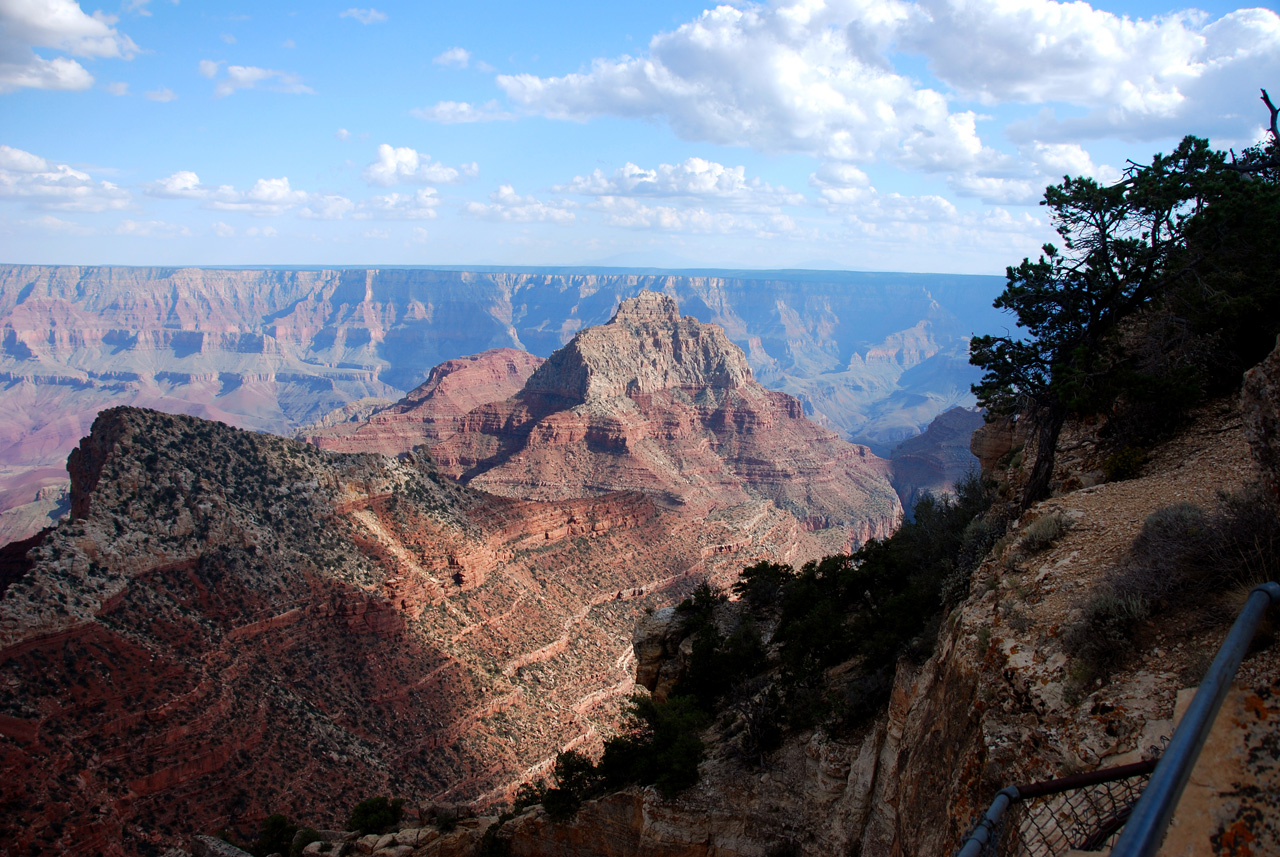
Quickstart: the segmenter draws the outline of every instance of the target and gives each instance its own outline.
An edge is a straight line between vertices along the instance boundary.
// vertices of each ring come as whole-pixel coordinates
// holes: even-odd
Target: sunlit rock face
[[[102,409],[125,404],[216,419],[238,427],[289,435],[339,409],[362,416],[420,386],[434,365],[496,349],[514,349],[545,359],[583,329],[610,321],[622,301],[647,289],[676,298],[684,314],[721,327],[744,352],[758,382],[796,396],[810,419],[883,455],[950,406],[972,404],[969,385],[977,376],[967,364],[967,336],[996,329],[1003,319],[989,307],[1004,278],[834,272],[639,273],[622,271],[450,271],[419,269],[299,269],[241,270],[0,265],[0,451],[0,543],[31,534],[65,513],[66,457]]]
[[[901,516],[901,507],[888,480],[889,466],[863,446],[851,444],[806,418],[798,399],[757,384],[745,355],[718,326],[680,316],[677,302],[667,295],[645,292],[622,302],[609,323],[585,329],[533,370],[518,393],[459,415],[439,403],[435,392],[411,397],[361,423],[336,425],[313,438],[324,447],[358,450],[365,437],[382,452],[403,451],[423,438],[444,472],[475,487],[504,496],[550,500],[592,496],[618,490],[643,491],[685,514],[701,515],[765,502],[795,519],[801,530],[826,531],[833,551],[891,533]],[[494,363],[510,366],[510,356],[488,353],[456,365],[455,372],[490,377]],[[409,426],[399,448],[385,445],[384,425]],[[439,367],[431,374],[437,391],[449,383],[448,367]],[[514,373],[495,373],[512,380]]]

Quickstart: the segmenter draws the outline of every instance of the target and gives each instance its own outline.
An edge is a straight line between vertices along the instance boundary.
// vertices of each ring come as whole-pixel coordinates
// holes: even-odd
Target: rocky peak
[[[579,332],[570,343],[550,357],[531,377],[525,390],[539,394],[559,396],[576,402],[641,396],[665,390],[732,389],[751,383],[752,375],[744,352],[730,341],[721,326],[703,324],[691,317],[679,317],[677,301],[663,294],[646,291],[622,302],[611,322]]]
[[[675,299],[665,294],[644,290],[636,297],[622,300],[610,324],[639,324],[668,322],[673,323],[680,321],[678,305]]]

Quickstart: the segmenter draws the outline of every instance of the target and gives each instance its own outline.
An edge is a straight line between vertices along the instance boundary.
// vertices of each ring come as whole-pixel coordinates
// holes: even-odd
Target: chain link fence
[[[1071,850],[1100,851],[1112,844],[1146,786],[1155,765],[1154,760],[1008,789],[1008,810],[1001,812],[996,806],[977,822],[958,854],[964,857],[1060,857]]]

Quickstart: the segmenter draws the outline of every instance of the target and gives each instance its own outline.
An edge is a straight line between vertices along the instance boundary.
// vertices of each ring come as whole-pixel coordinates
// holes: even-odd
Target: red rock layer
[[[30,555],[31,569],[0,597],[0,806],[0,838],[17,852],[128,855],[227,825],[249,830],[271,811],[334,825],[358,799],[380,793],[451,800],[504,793],[568,745],[597,742],[597,726],[611,722],[631,685],[631,628],[646,605],[677,598],[707,566],[702,554],[727,541],[725,527],[693,528],[634,492],[550,504],[487,496],[442,479],[426,457],[332,456],[309,446],[184,417],[120,408],[103,414],[72,462],[75,518],[60,525]]]
[[[509,398],[519,392],[529,377],[544,360],[516,349],[502,348],[444,362],[432,369],[426,381],[397,403],[377,411],[361,422],[305,431],[300,437],[322,448],[342,452],[373,452],[396,454],[422,444],[435,445],[456,433],[461,418],[480,405]]]

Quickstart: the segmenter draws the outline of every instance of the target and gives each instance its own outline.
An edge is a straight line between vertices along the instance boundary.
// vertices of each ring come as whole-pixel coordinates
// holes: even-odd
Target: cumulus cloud
[[[234,237],[235,233],[235,228],[226,223],[221,221],[216,221],[210,226],[217,237],[224,238]]]
[[[194,199],[203,201],[203,207],[214,210],[242,212],[258,216],[275,216],[300,206],[307,206],[299,213],[304,217],[318,219],[338,219],[353,208],[353,204],[345,198],[337,195],[316,194],[292,188],[287,177],[257,180],[249,190],[241,191],[230,185],[211,186],[202,184],[194,171],[182,170],[162,179],[141,185],[148,196],[166,199]]]
[[[758,178],[746,179],[744,166],[729,167],[702,158],[692,157],[679,164],[660,164],[656,169],[645,169],[629,162],[609,175],[598,169],[588,176],[577,176],[571,182],[554,188],[555,192],[594,196],[621,196],[680,197],[715,200],[747,207],[753,207],[804,204],[804,196],[781,187],[776,188]]]
[[[273,238],[278,237],[278,231],[273,227],[268,226],[264,227],[253,226],[245,230],[245,235],[249,237],[254,237]]]
[[[471,56],[470,52],[463,48],[459,47],[452,47],[441,53],[433,59],[433,63],[446,66],[458,68],[466,68],[470,62]]]
[[[350,139],[352,135],[346,128],[339,128],[337,132],[335,132],[335,137],[344,142]]]
[[[124,209],[131,205],[131,197],[128,192],[107,181],[95,181],[89,174],[65,164],[56,164],[29,152],[0,144],[0,197],[24,202],[31,208],[62,211],[95,212]]]
[[[597,115],[664,119],[681,138],[730,145],[749,145],[761,150],[807,152],[840,161],[885,157],[916,165],[941,167],[965,161],[981,150],[971,113],[950,113],[944,96],[892,71],[882,54],[865,50],[866,32],[887,43],[906,12],[905,4],[821,3],[797,0],[769,7],[720,5],[674,31],[653,37],[646,57],[594,61],[588,71],[548,79],[527,74],[498,76],[497,81],[511,99],[526,109],[555,118],[582,120]]]
[[[77,61],[67,56],[44,57],[33,49],[38,48],[84,58],[132,59],[139,49],[132,39],[115,28],[116,18],[99,12],[88,16],[75,0],[6,0],[0,3],[0,92],[9,92],[22,88],[81,90],[90,88],[95,78]]]
[[[358,219],[376,219],[413,220],[433,219],[437,217],[436,209],[441,203],[435,188],[422,188],[411,194],[392,193],[385,195],[375,196],[361,202],[354,217]]]
[[[478,165],[473,162],[456,168],[432,161],[429,155],[421,153],[410,147],[394,147],[388,144],[381,144],[378,148],[378,159],[366,167],[362,173],[364,180],[372,185],[387,187],[402,184],[440,184],[457,183],[478,173]]]
[[[271,91],[292,94],[313,94],[314,90],[304,84],[299,76],[290,72],[253,66],[229,65],[223,78],[218,81],[214,91],[215,97],[222,98],[241,90],[255,89],[260,86]],[[199,61],[198,70],[201,75],[210,79],[216,79],[221,71],[222,61],[206,60]]]
[[[106,85],[106,89],[112,96],[124,96],[129,94],[129,84],[126,82],[111,82]]]
[[[572,223],[577,219],[571,202],[542,202],[532,196],[519,196],[511,185],[501,185],[498,190],[489,195],[490,203],[468,202],[462,210],[468,215],[485,219],[504,222],[548,222],[560,224]]]
[[[583,120],[602,115],[662,120],[683,139],[811,154],[829,161],[861,162],[879,160],[914,169],[974,172],[994,155],[980,140],[975,112],[951,109],[948,97],[1082,107],[1088,112],[1061,119],[1052,111],[1009,129],[1016,142],[1065,142],[1116,134],[1133,139],[1154,139],[1193,130],[1248,138],[1257,128],[1256,87],[1280,76],[1280,16],[1268,8],[1243,9],[1215,18],[1195,11],[1138,21],[1093,8],[1089,3],[1048,0],[777,0],[769,5],[747,2],[720,5],[678,28],[652,37],[643,55],[594,60],[586,70],[559,76],[499,75],[496,81],[515,105],[550,118]],[[921,55],[951,95],[917,82],[893,65],[903,55]]]
[[[1057,139],[1115,134],[1146,139],[1186,132],[1191,126],[1247,135],[1256,123],[1256,116],[1241,109],[1254,94],[1259,81],[1273,80],[1280,72],[1280,16],[1268,8],[1241,9],[1215,19],[1196,11],[1138,20],[1097,9],[1084,2],[1061,3],[1050,0],[987,0],[963,4],[950,0],[921,0],[917,12],[898,35],[899,48],[928,55],[933,72],[962,93],[991,102],[1063,103],[1091,108],[1090,114],[1060,123],[1053,118],[1031,125],[1043,140],[1052,131]]]
[[[431,107],[415,108],[410,111],[412,115],[418,118],[443,124],[455,124],[496,121],[507,121],[516,119],[515,114],[502,109],[495,100],[491,100],[482,105],[474,105],[468,102],[442,101]]]
[[[385,13],[372,8],[350,8],[338,14],[340,18],[352,18],[366,25],[377,23],[385,22],[388,17]]]
[[[177,94],[167,87],[159,87],[158,89],[148,91],[144,94],[148,100],[165,103],[178,99]]]

